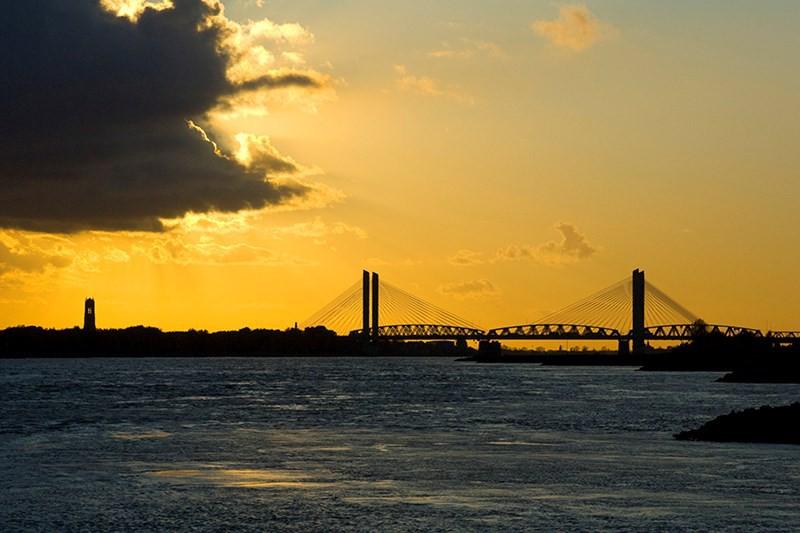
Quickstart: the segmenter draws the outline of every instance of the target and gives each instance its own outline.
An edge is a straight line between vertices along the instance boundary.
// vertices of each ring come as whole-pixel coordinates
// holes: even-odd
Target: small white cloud
[[[453,265],[460,266],[468,266],[486,263],[486,261],[483,253],[467,249],[463,249],[456,252],[456,254],[448,258],[448,262]]]
[[[578,52],[585,50],[608,37],[614,31],[612,27],[599,21],[589,10],[586,6],[578,5],[564,5],[559,8],[559,17],[554,20],[538,20],[531,23],[531,27],[536,33],[545,38],[554,46]]]
[[[314,239],[317,242],[324,243],[326,239],[332,236],[343,236],[347,235],[362,240],[368,237],[367,232],[362,228],[342,222],[327,223],[320,216],[311,221],[298,223],[288,226],[271,228],[270,230],[274,238],[280,238],[288,236]]]
[[[405,92],[421,95],[436,97],[444,97],[465,105],[474,105],[475,99],[457,86],[451,85],[446,87],[436,80],[426,76],[418,76],[410,73],[405,65],[395,65],[394,69],[396,76],[395,82],[398,89]]]
[[[488,41],[479,41],[467,39],[462,39],[460,43],[454,46],[447,43],[443,43],[442,47],[428,53],[428,56],[437,59],[468,59],[482,55],[491,58],[498,59],[502,59],[507,57],[505,50],[496,43]]]
[[[439,287],[439,292],[445,295],[451,296],[457,299],[483,299],[497,296],[500,292],[489,280],[485,279],[475,280],[446,284]]]
[[[574,225],[566,223],[558,223],[555,228],[561,233],[562,237],[560,241],[550,241],[540,245],[510,245],[498,250],[496,254],[496,261],[512,261],[525,259],[548,264],[561,264],[572,263],[589,258],[597,252],[596,248],[588,242],[585,236],[578,231]]]

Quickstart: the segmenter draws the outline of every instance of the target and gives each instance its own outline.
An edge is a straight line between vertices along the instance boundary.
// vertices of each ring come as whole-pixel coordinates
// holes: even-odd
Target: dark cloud
[[[280,88],[293,86],[297,87],[316,88],[320,88],[320,82],[306,74],[289,72],[284,74],[275,75],[267,74],[235,85],[236,88],[244,91],[265,88]]]
[[[100,9],[98,0],[31,0],[4,3],[0,20],[0,68],[3,74],[0,96],[0,225],[30,230],[69,232],[89,229],[161,231],[160,218],[178,217],[188,212],[231,211],[263,207],[305,192],[302,187],[279,186],[264,180],[263,168],[245,167],[220,152],[187,121],[203,122],[203,118],[220,100],[243,90],[285,86],[316,87],[319,82],[301,73],[265,75],[244,84],[234,85],[225,75],[231,59],[221,44],[226,30],[222,25],[206,23],[216,10],[201,0],[173,0],[174,8],[160,11],[146,9],[135,23]]]

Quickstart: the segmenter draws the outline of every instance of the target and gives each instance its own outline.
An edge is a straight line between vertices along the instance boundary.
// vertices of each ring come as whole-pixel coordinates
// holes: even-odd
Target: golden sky
[[[385,280],[485,327],[527,323],[628,276],[633,268],[645,269],[647,278],[706,321],[771,329],[800,329],[798,271],[800,264],[797,198],[800,194],[800,76],[795,55],[800,48],[800,3],[789,1],[629,2],[435,1],[226,0],[214,23],[226,26],[227,80],[235,88],[212,108],[186,117],[179,126],[249,172],[262,171],[275,186],[304,192],[266,198],[263,207],[188,212],[162,218],[161,232],[99,224],[63,230],[10,221],[0,233],[0,326],[27,324],[66,328],[81,323],[84,297],[97,299],[98,328],[146,324],[168,329],[284,328],[306,318],[359,278],[362,268],[380,272]],[[104,0],[105,7],[137,25],[148,1]],[[6,197],[15,198],[13,187],[3,181]]]

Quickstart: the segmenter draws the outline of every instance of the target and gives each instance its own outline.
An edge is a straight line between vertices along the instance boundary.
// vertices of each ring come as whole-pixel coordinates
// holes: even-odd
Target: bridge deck
[[[617,329],[589,325],[575,324],[527,324],[493,329],[486,332],[486,338],[492,340],[618,340],[624,337]]]
[[[455,340],[459,339],[478,340],[482,340],[485,336],[484,332],[478,329],[459,326],[432,324],[398,324],[380,326],[378,335],[380,339],[395,340]],[[354,330],[349,335],[363,335],[363,330]]]
[[[619,341],[630,340],[633,336],[633,332],[622,333],[616,329],[584,324],[527,324],[497,328],[486,331],[468,327],[438,324],[395,324],[379,326],[379,338],[389,340],[510,340],[596,340]],[[770,338],[780,342],[789,343],[800,342],[800,332],[790,331],[770,331],[766,335],[757,329],[726,325],[696,324],[675,324],[648,326],[643,333],[644,339],[654,341],[686,341],[703,334],[731,337],[747,336],[759,338]],[[363,330],[354,330],[350,335],[363,335]]]

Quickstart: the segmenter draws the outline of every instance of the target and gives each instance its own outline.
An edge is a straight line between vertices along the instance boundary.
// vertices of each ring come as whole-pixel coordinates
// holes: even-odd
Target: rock
[[[674,436],[679,440],[729,442],[777,443],[784,444],[800,444],[800,426],[797,422],[800,418],[800,403],[794,403],[790,405],[777,407],[765,406],[738,411],[734,411],[729,414],[720,416],[706,423],[698,429],[681,432]]]

